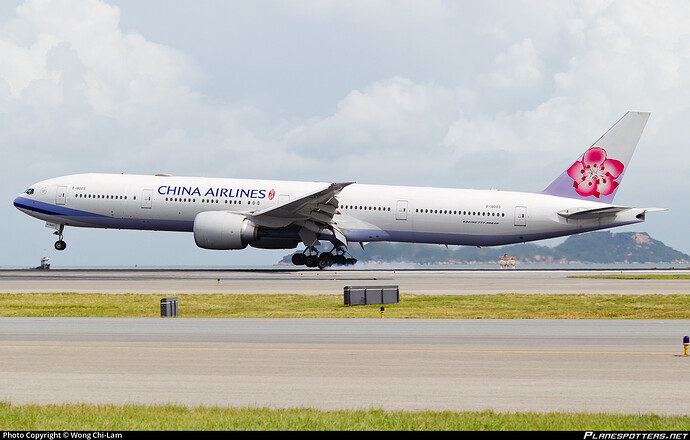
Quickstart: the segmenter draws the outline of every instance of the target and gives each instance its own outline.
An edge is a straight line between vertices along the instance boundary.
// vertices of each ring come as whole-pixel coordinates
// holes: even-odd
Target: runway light
[[[690,337],[688,336],[684,336],[683,340],[684,350],[684,356],[688,356],[688,348],[690,344]]]
[[[384,314],[385,310],[383,306],[382,306],[380,310],[381,312],[381,316],[382,320],[384,318]]]

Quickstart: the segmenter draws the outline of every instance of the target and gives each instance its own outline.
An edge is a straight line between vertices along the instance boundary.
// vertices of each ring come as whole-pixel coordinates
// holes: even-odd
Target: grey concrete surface
[[[525,320],[459,320],[199,319],[1,318],[0,323],[0,399],[16,403],[55,403],[66,402],[204,405],[285,408],[419,410],[574,411],[628,413],[688,414],[688,374],[690,359],[683,356],[682,337],[690,332],[689,321]]]
[[[682,336],[690,334],[690,321],[588,320],[443,320],[199,319],[1,318],[0,323],[0,399],[16,403],[58,403],[65,402],[205,405],[284,408],[420,410],[575,411],[627,413],[689,414],[688,381],[690,358],[683,356]],[[568,278],[579,274],[652,273],[687,274],[688,270],[660,271],[582,271],[354,270],[166,271],[128,270],[6,271],[0,271],[0,293],[62,292],[135,293],[285,293],[342,295],[346,285],[397,284],[402,293],[449,295],[493,294],[498,293],[687,294],[690,280],[613,280]]]
[[[0,271],[0,293],[70,292],[83,293],[152,293],[175,294],[210,293],[257,294],[324,294],[341,295],[346,285],[392,284],[400,286],[401,293],[436,295],[460,295],[505,293],[554,294],[684,294],[690,291],[690,279],[666,280],[631,280],[570,278],[577,275],[606,274],[689,274],[690,270],[479,270],[342,270],[333,269],[325,271],[309,270],[305,271],[291,270],[222,271],[126,270]]]

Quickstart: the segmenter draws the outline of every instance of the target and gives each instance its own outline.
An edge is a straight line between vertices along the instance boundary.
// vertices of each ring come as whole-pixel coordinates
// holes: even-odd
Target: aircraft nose
[[[20,195],[16,196],[13,203],[16,208],[20,209],[23,203],[22,202],[23,197]]]

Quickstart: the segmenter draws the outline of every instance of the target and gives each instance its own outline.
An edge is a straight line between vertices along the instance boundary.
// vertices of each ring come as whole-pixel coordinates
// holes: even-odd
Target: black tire
[[[334,260],[334,256],[332,253],[328,252],[324,252],[322,253],[321,253],[319,258],[322,259],[326,260],[328,266],[332,265]]]
[[[325,269],[325,268],[330,266],[330,261],[328,258],[320,257],[318,259],[317,265],[319,269]]]
[[[66,244],[64,241],[60,240],[59,240],[55,242],[54,246],[56,250],[61,251],[65,250],[66,246]]]
[[[299,266],[304,265],[306,260],[306,256],[301,253],[297,253],[292,255],[292,263],[295,265]]]
[[[317,256],[312,256],[307,256],[305,260],[305,265],[308,267],[316,267],[317,265],[319,260]]]

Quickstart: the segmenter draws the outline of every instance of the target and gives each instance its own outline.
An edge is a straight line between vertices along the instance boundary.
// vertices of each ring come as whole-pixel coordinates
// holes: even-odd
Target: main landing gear
[[[65,249],[66,248],[66,244],[63,240],[63,235],[64,225],[60,225],[58,230],[54,233],[54,235],[58,235],[58,241],[55,242],[54,246],[56,250],[61,251]]]
[[[324,269],[332,265],[353,265],[358,261],[354,258],[345,256],[346,252],[341,246],[337,246],[332,252],[323,252],[319,253],[317,249],[313,247],[305,249],[305,251],[301,253],[292,254],[292,263],[297,266],[304,265],[308,267],[317,267],[320,269]]]

